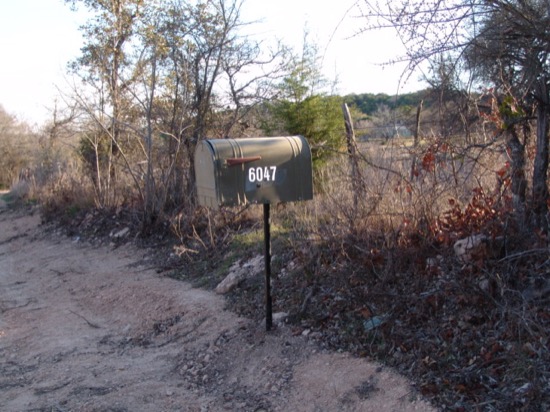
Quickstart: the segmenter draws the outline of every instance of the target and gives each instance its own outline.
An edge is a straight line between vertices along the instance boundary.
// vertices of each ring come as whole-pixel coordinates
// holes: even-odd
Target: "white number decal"
[[[248,171],[248,179],[251,183],[267,181],[268,182],[275,181],[276,176],[276,172],[277,166],[271,166],[269,167],[264,167],[250,168]]]

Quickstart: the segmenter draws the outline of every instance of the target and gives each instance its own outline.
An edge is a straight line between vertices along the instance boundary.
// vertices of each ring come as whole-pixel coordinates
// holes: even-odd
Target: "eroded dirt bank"
[[[154,269],[136,265],[143,253],[129,245],[114,249],[105,247],[97,248],[54,234],[46,234],[41,228],[39,215],[13,212],[0,207],[0,411],[345,411],[430,411],[429,405],[415,398],[407,380],[378,365],[346,355],[322,352],[304,336],[293,336],[284,326],[266,334],[263,325],[224,311],[224,299],[210,292],[193,288],[187,283],[160,276]]]

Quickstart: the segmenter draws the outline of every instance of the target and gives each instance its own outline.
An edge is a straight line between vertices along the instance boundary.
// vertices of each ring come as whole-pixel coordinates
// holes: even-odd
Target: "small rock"
[[[478,285],[481,290],[485,292],[488,292],[490,288],[490,284],[489,280],[484,278],[480,280]]]
[[[320,332],[313,332],[309,334],[309,338],[312,339],[321,339],[322,337],[322,333]]]
[[[228,275],[219,283],[215,289],[215,292],[219,294],[225,294],[229,292],[235,288],[239,283],[245,279],[244,273],[240,272],[233,272]]]
[[[516,388],[514,392],[519,394],[523,394],[528,392],[530,389],[532,385],[531,383],[526,383],[520,387]]]
[[[387,317],[386,315],[383,315],[379,316],[375,316],[370,318],[363,321],[364,327],[365,330],[368,331],[372,330],[382,325],[386,321]]]
[[[226,294],[232,290],[241,282],[245,279],[253,276],[259,272],[261,264],[263,261],[263,255],[259,255],[252,258],[241,265],[239,261],[229,269],[229,273],[226,277],[215,289],[216,293],[221,294]]]
[[[443,258],[440,254],[435,257],[431,257],[426,259],[426,271],[430,274],[437,275],[441,275],[442,271],[442,268]]]
[[[486,235],[480,234],[476,234],[457,241],[455,243],[453,246],[455,253],[458,259],[465,263],[470,262],[475,255],[482,254],[486,253],[488,239]]]
[[[274,324],[280,326],[287,322],[286,321],[288,317],[288,313],[284,312],[277,312],[272,315],[272,319]]]
[[[117,232],[112,235],[113,238],[121,238],[127,235],[130,231],[131,230],[127,227]]]

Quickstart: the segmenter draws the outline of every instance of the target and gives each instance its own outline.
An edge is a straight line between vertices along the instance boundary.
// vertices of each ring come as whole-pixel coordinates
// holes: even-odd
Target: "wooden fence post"
[[[411,181],[414,180],[416,172],[417,162],[416,151],[418,147],[419,143],[420,130],[421,114],[423,106],[423,100],[421,100],[417,108],[415,127],[414,135],[413,152],[413,156],[412,160],[410,177]]]
[[[351,177],[353,194],[354,210],[356,213],[363,185],[362,179],[358,162],[356,139],[351,116],[349,109],[346,103],[342,103],[342,108],[344,116],[347,140],[347,148],[349,156],[351,169]]]

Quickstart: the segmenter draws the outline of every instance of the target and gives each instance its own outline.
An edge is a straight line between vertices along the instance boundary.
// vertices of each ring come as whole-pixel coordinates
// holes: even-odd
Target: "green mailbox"
[[[313,199],[311,150],[304,136],[286,136],[284,137],[270,137],[231,139],[213,139],[201,141],[195,150],[195,169],[198,200],[200,205],[212,207],[243,205],[249,203],[269,204],[273,203],[308,200]]]

